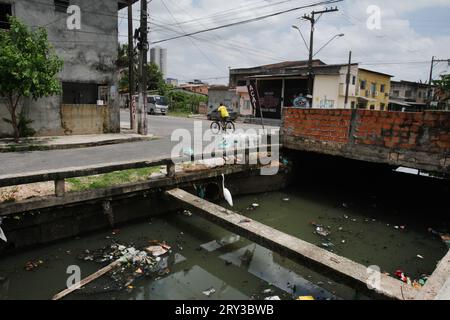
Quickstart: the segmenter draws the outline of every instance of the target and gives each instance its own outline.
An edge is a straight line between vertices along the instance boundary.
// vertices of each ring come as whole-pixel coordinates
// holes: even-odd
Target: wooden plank
[[[391,277],[380,273],[381,285],[377,290],[370,290],[367,285],[369,279],[368,268],[353,261],[330,252],[294,237],[255,221],[246,222],[248,218],[197,197],[180,189],[173,189],[166,192],[167,195],[179,201],[208,220],[213,222],[234,233],[238,234],[287,257],[296,260],[313,268],[335,277],[358,290],[377,298],[405,300],[414,300],[417,290]]]
[[[84,279],[79,282],[81,283],[77,286],[73,286],[55,295],[52,299],[53,300],[59,300],[74,292],[75,291],[80,289],[86,285],[101,277],[107,273],[111,271],[117,267],[121,264],[118,259],[117,261],[116,261],[101,269]]]

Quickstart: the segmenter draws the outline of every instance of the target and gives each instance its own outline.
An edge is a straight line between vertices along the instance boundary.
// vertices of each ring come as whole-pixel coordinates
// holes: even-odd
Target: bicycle
[[[213,134],[218,134],[222,131],[226,133],[234,133],[235,131],[235,126],[233,121],[229,120],[225,121],[220,121],[216,120],[214,121],[213,121],[210,127],[211,130]]]

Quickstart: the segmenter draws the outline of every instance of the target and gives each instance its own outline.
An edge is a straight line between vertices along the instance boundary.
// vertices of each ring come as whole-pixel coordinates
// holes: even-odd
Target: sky
[[[315,27],[314,45],[315,51],[336,35],[343,34],[345,36],[335,39],[315,56],[328,64],[347,63],[349,50],[353,52],[353,62],[358,62],[365,68],[390,74],[394,76],[393,80],[428,81],[432,56],[442,59],[450,59],[450,0],[346,0],[332,5],[338,7],[339,11],[322,15]],[[309,44],[310,23],[299,18],[313,11],[326,8],[320,5],[312,8],[308,8],[254,22],[155,44],[168,49],[168,77],[175,78],[182,82],[198,79],[214,84],[228,84],[229,68],[243,68],[285,61],[308,59],[308,51],[298,31],[291,26],[297,25]],[[149,3],[150,27],[149,42],[155,42],[176,36],[316,3],[321,0],[153,0]],[[127,9],[119,11],[119,40],[123,43],[127,43]],[[449,63],[438,63],[434,70],[435,78],[450,71]],[[139,2],[133,6],[134,26],[139,27]],[[366,24],[369,19],[371,28]]]

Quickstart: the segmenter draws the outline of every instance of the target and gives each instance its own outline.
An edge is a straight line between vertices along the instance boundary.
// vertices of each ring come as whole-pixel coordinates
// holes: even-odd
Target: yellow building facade
[[[386,74],[378,72],[365,69],[359,68],[358,73],[358,92],[359,90],[358,99],[358,108],[362,109],[384,111],[388,110],[390,87],[391,89],[391,79],[393,76]]]

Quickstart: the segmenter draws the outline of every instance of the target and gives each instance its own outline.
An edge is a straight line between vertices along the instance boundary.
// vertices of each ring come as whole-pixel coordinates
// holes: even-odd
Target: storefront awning
[[[377,102],[377,100],[372,98],[362,97],[364,96],[359,96],[358,99],[363,100],[367,102]]]
[[[407,107],[410,106],[411,106],[411,105],[403,101],[397,100],[391,100],[393,99],[389,100],[390,105],[391,104],[394,104]]]

